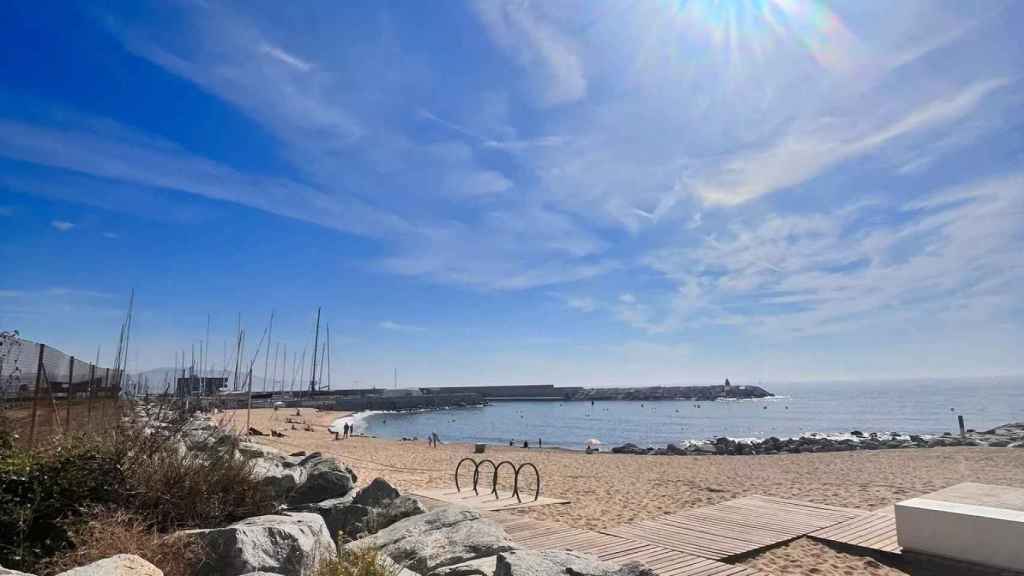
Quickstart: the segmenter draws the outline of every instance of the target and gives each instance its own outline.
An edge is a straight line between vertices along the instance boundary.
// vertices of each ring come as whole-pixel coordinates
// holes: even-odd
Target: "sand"
[[[527,449],[488,445],[488,458],[533,463],[541,470],[544,495],[572,500],[570,504],[523,509],[516,513],[586,529],[600,529],[753,494],[791,498],[869,511],[961,482],[971,481],[1024,487],[1024,449],[994,448],[937,448],[762,456],[692,457],[587,454],[554,449]],[[286,438],[259,437],[257,441],[289,451],[318,451],[335,456],[355,469],[361,485],[380,475],[402,490],[450,487],[456,462],[472,453],[472,444],[446,444],[429,449],[425,439],[414,442],[359,437],[335,441],[326,426],[344,414],[303,409],[301,419],[314,427],[311,432],[284,422],[295,410],[253,410],[252,425],[267,433],[272,427],[287,434]],[[884,555],[870,556],[855,550],[840,550],[805,538],[751,557],[743,562],[771,574],[843,576],[851,574],[930,574],[947,572],[930,567],[924,570]],[[221,414],[221,420],[240,429],[244,425],[245,411]]]

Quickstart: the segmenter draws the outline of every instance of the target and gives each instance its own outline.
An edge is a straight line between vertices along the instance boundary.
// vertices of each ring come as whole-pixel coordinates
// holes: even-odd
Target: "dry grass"
[[[322,560],[315,571],[313,576],[397,576],[402,571],[401,566],[391,561],[384,555],[374,548],[365,548],[357,550],[342,548],[336,558],[329,558]]]
[[[131,466],[127,475],[131,493],[129,506],[134,512],[143,515],[163,531],[183,528],[216,527],[247,517],[269,513],[276,508],[268,490],[260,485],[253,475],[251,463],[236,456],[232,446],[218,453],[181,452],[169,446],[150,453],[143,461]]]
[[[122,511],[105,511],[95,514],[89,522],[73,528],[70,535],[75,547],[41,562],[38,568],[43,575],[55,574],[118,554],[132,554],[142,557],[162,570],[166,576],[190,576],[204,559],[205,551],[196,539],[173,538],[158,532],[139,517]]]
[[[182,447],[182,429],[188,419],[170,419],[160,433],[148,433],[139,425],[127,422],[102,431],[49,438],[29,450],[0,441],[0,565],[36,573],[52,561],[67,567],[88,561],[83,556],[100,549],[103,554],[123,552],[118,549],[160,544],[179,557],[181,551],[158,536],[186,528],[216,528],[246,517],[268,513],[276,507],[268,490],[254,478],[251,463],[237,454],[237,440],[227,437],[210,438],[205,449],[187,450]],[[162,567],[154,558],[139,554]],[[101,516],[93,517],[97,510],[105,510]],[[166,557],[173,569],[176,560]]]

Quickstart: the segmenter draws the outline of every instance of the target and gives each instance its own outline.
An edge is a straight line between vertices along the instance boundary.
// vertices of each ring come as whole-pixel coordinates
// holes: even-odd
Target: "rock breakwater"
[[[693,442],[680,445],[670,444],[663,448],[643,447],[630,443],[611,448],[612,453],[625,454],[693,456],[706,455],[767,455],[791,453],[812,453],[869,450],[948,447],[963,446],[1001,448],[1024,448],[1024,422],[1007,424],[982,432],[968,431],[963,436],[948,434],[936,436],[891,433],[887,434],[852,432],[846,438],[832,438],[827,436],[813,435],[784,439],[772,437],[762,440],[743,441],[722,437],[704,442]]]

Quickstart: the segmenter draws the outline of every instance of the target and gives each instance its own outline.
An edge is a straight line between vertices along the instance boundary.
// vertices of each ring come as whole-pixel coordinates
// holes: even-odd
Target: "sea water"
[[[582,448],[593,439],[607,447],[631,442],[643,447],[704,440],[723,436],[738,439],[788,438],[811,434],[846,436],[852,431],[933,435],[957,431],[957,415],[963,415],[968,428],[983,430],[1008,422],[1024,421],[1024,377],[1002,379],[876,382],[804,383],[763,385],[777,396],[763,399],[704,402],[682,401],[534,401],[496,402],[487,406],[407,413],[377,413],[358,415],[352,421],[359,432],[389,438],[425,438],[434,431],[446,442],[529,443],[533,447],[542,439],[544,447]]]

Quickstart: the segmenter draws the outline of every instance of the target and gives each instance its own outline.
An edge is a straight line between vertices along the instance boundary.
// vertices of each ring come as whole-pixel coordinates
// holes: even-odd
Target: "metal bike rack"
[[[519,492],[519,476],[523,469],[528,466],[533,469],[536,477],[536,488],[533,500],[534,501],[538,500],[541,488],[541,477],[538,469],[534,464],[527,462],[522,464],[517,468],[515,473],[514,494],[519,502],[522,502]]]
[[[493,467],[491,492],[497,500],[501,497],[498,492],[498,478],[500,470],[507,465],[512,469],[514,477],[513,495],[521,504],[522,500],[519,488],[519,480],[523,469],[527,467],[531,468],[535,475],[537,483],[533,501],[539,500],[541,486],[541,476],[538,469],[534,464],[527,462],[517,465],[510,461],[502,461],[496,465],[491,459],[485,459],[478,461],[470,457],[466,457],[459,461],[454,471],[454,481],[457,492],[462,492],[459,480],[459,472],[464,464],[472,463],[474,467],[472,489],[475,494],[479,494],[480,466],[488,463]]]
[[[478,485],[480,474],[479,467],[484,464],[490,464],[493,470],[492,483],[492,494],[496,489],[496,481],[497,467],[494,462],[489,459],[483,459],[478,463],[474,473],[473,489],[475,494],[479,494]]]

